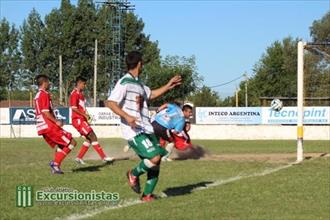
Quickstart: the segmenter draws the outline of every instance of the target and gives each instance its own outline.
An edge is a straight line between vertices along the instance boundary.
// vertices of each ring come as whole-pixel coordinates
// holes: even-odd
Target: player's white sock
[[[168,152],[168,154],[163,157],[162,156],[162,161],[166,161],[169,160],[169,156],[171,155],[174,145],[174,143],[169,143],[165,148]]]

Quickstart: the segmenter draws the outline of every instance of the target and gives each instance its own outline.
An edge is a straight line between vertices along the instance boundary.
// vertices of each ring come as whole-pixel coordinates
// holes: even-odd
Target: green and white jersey
[[[109,101],[113,101],[117,103],[121,108],[124,111],[128,114],[139,119],[136,121],[137,127],[133,129],[131,126],[129,126],[125,119],[121,117],[121,123],[122,131],[124,138],[128,140],[132,140],[135,136],[141,133],[145,133],[149,134],[154,133],[152,125],[150,123],[149,112],[148,108],[147,101],[150,98],[151,92],[150,88],[144,85],[144,84],[139,78],[135,78],[130,74],[128,73],[122,77],[116,84],[108,99]]]

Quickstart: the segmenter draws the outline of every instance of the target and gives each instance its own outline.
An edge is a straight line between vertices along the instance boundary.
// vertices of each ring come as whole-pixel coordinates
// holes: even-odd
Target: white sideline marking
[[[226,179],[222,180],[220,179],[215,181],[215,182],[208,184],[206,184],[205,188],[204,186],[198,187],[191,191],[193,191],[204,190],[209,188],[218,186],[237,181],[243,179],[268,175],[279,171],[290,167],[295,164],[294,163],[290,163],[290,164],[285,165],[274,168],[265,169],[264,171],[260,172],[253,173],[249,175],[240,175],[236,176]],[[112,206],[108,206],[96,209],[92,211],[84,213],[85,214],[74,214],[63,218],[59,217],[55,218],[55,220],[61,220],[59,219],[68,220],[78,220],[87,218],[92,217],[106,211],[110,210],[123,208],[132,206],[137,205],[143,203],[141,200],[137,199],[131,199],[127,200],[122,200],[119,204]],[[162,193],[161,196],[163,198],[167,197],[166,193]]]

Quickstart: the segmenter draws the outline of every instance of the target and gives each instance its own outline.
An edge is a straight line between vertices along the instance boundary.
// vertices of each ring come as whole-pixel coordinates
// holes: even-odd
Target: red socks
[[[63,149],[57,148],[57,149],[55,153],[55,155],[54,162],[59,166],[63,160],[67,155],[67,154],[71,152],[71,151],[74,147],[74,146],[70,144],[69,146],[62,148]]]
[[[82,159],[88,150],[89,149],[90,143],[86,141],[85,141],[82,146],[78,155],[77,158]]]
[[[94,149],[99,155],[101,158],[102,159],[104,159],[106,156],[103,150],[99,144],[98,142],[92,142],[92,145]]]

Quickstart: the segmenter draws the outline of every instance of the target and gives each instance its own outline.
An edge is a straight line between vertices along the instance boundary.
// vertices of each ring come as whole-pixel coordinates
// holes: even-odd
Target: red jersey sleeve
[[[74,92],[71,93],[70,100],[70,106],[74,108],[78,108],[79,102],[79,98],[78,93],[74,91]]]

